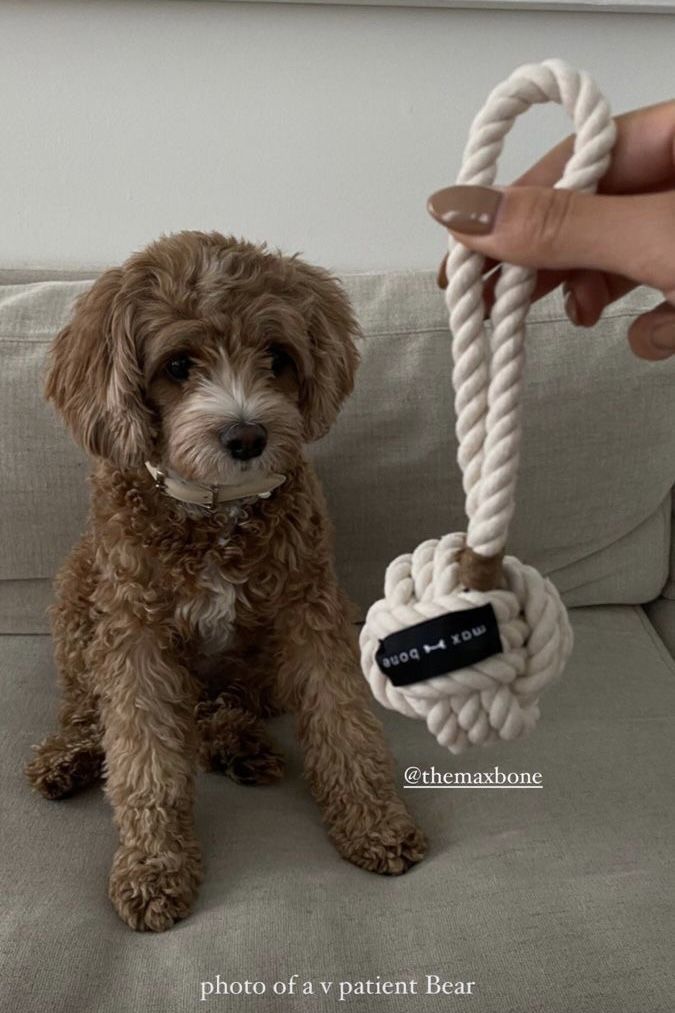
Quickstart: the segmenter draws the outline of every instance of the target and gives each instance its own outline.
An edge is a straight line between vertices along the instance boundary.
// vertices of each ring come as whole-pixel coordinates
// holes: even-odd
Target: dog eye
[[[170,378],[179,382],[187,380],[192,364],[191,359],[186,355],[179,355],[167,362],[165,369]]]
[[[286,367],[292,364],[292,360],[286,351],[279,346],[273,345],[266,350],[271,360],[270,368],[275,377],[279,376]]]

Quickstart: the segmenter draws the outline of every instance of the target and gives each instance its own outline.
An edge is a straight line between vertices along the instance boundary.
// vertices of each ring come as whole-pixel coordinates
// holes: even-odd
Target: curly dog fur
[[[283,759],[268,738],[262,719],[281,710],[294,710],[309,783],[336,849],[351,862],[378,873],[400,874],[423,856],[426,842],[394,790],[392,761],[379,723],[369,709],[348,602],[336,582],[332,557],[332,534],[321,489],[302,448],[326,432],[353,386],[358,329],[343,291],[330,275],[299,260],[215,233],[186,232],[163,238],[100,277],[76,305],[73,318],[53,343],[45,389],[78,441],[92,455],[91,508],[86,531],[58,575],[51,618],[62,697],[59,731],[42,742],[27,770],[32,785],[49,799],[62,798],[103,776],[120,838],[109,881],[109,895],[121,918],[134,929],[164,930],[189,913],[201,878],[200,850],[193,828],[193,784],[196,763],[246,784],[273,782],[283,774]],[[144,464],[147,459],[184,480],[212,485],[238,483],[254,472],[283,472],[287,481],[266,499],[251,497],[210,510],[174,500],[156,487]],[[242,421],[265,427],[267,445],[248,460],[234,459],[221,435]]]

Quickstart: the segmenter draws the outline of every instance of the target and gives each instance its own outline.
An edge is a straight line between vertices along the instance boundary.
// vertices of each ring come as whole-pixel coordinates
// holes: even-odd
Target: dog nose
[[[220,442],[235,460],[248,460],[260,456],[265,448],[267,441],[267,430],[263,425],[256,423],[238,423],[223,430],[220,434]]]

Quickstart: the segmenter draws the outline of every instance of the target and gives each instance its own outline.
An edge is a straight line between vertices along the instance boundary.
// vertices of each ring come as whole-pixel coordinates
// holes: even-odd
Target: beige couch
[[[675,1008],[673,875],[675,714],[675,626],[675,555],[671,549],[672,488],[675,481],[675,360],[651,365],[633,358],[624,340],[628,321],[651,297],[638,292],[619,305],[591,332],[570,329],[556,297],[533,310],[529,332],[524,447],[511,551],[550,574],[572,609],[577,644],[565,676],[542,700],[543,720],[529,739],[454,758],[442,751],[420,723],[383,712],[401,773],[412,764],[442,771],[503,769],[542,772],[543,791],[407,791],[406,796],[432,840],[428,859],[403,879],[380,879],[344,863],[331,847],[303,782],[289,718],[275,723],[290,760],[287,779],[278,787],[246,789],[214,775],[199,777],[197,819],[206,861],[206,879],[193,916],[164,936],[134,935],[119,921],[105,898],[105,880],[115,841],[109,813],[99,789],[56,804],[32,795],[20,772],[30,748],[53,724],[56,695],[46,612],[54,570],[81,528],[86,510],[86,463],[40,398],[40,373],[45,350],[89,276],[51,277],[0,272],[0,618],[2,747],[1,1004],[26,1013],[40,1010],[169,1013],[206,1007],[239,1011],[443,1011],[462,1007],[479,1013],[671,1013]],[[386,563],[421,540],[463,527],[452,418],[451,369],[445,308],[429,274],[354,275],[345,279],[366,334],[359,386],[333,433],[313,450],[337,525],[340,577],[363,611],[379,595]],[[202,981],[256,979],[267,985],[261,997],[199,996]],[[418,994],[358,996],[357,981],[418,980]],[[426,975],[475,983],[472,998],[425,993]],[[272,985],[293,975],[314,983],[315,995],[274,996]],[[340,1002],[340,981],[353,983],[352,997]],[[336,982],[324,996],[318,981]]]

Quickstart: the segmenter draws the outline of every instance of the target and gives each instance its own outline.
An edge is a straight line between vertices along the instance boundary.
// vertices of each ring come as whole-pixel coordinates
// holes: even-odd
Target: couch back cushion
[[[675,480],[675,359],[653,364],[636,359],[624,338],[630,318],[655,301],[649,293],[636,292],[613,308],[592,331],[571,328],[556,294],[532,309],[528,331],[523,450],[509,550],[551,576],[569,605],[645,602],[659,595],[669,579],[671,489]],[[462,488],[456,462],[450,346],[445,305],[430,272],[349,275],[343,279],[364,329],[363,361],[355,391],[332,432],[310,450],[323,481],[337,532],[338,571],[344,585],[363,613],[381,593],[386,563],[422,540],[465,528]],[[0,465],[0,632],[45,632],[50,578],[81,531],[86,515],[88,461],[72,442],[41,395],[45,354],[50,340],[69,317],[74,299],[91,284],[85,279],[32,280],[0,272]]]

